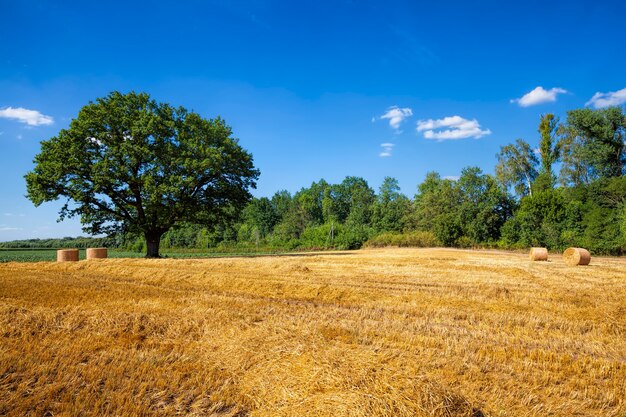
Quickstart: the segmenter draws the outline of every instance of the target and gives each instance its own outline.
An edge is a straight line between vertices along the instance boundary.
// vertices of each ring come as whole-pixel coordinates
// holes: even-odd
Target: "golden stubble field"
[[[0,415],[20,416],[173,415],[249,416],[626,416],[626,259],[594,258],[588,267],[567,267],[557,255],[546,263],[530,262],[525,255],[501,252],[430,249],[387,249],[297,256],[195,260],[113,259],[72,263],[9,263],[0,265]]]

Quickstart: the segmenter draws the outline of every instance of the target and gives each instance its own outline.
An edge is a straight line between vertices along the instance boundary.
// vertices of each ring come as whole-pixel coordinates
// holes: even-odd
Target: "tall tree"
[[[558,145],[556,135],[558,124],[558,119],[552,114],[541,115],[538,131],[540,134],[540,140],[539,149],[541,157],[541,172],[551,173],[553,164],[557,162],[559,158],[559,153],[560,149]]]
[[[330,186],[323,178],[318,182],[313,182],[309,188],[303,188],[296,194],[294,198],[302,211],[306,225],[318,225],[324,223],[324,210],[323,203],[326,192]]]
[[[282,219],[289,210],[293,203],[293,199],[290,193],[286,190],[282,190],[277,192],[271,197],[271,202],[274,208],[279,219]]]
[[[567,117],[567,124],[562,129],[563,137],[562,144],[564,151],[563,164],[561,174],[561,182],[574,185],[587,184],[596,179],[622,176],[626,171],[626,147],[624,143],[626,139],[626,115],[621,107],[611,107],[604,109],[594,110],[586,108],[569,111]]]
[[[56,136],[41,143],[41,152],[36,156],[34,169],[26,175],[28,198],[37,206],[44,202],[66,197],[67,202],[60,211],[60,218],[79,216],[85,231],[95,234],[122,231],[144,234],[147,245],[147,257],[159,257],[159,239],[165,232],[183,222],[189,222],[209,225],[227,217],[236,216],[250,197],[249,188],[254,187],[259,171],[254,168],[252,156],[240,147],[231,130],[222,119],[206,119],[181,107],[175,108],[167,104],[157,102],[144,93],[123,94],[114,92],[83,107],[68,129],[64,129]]]
[[[268,235],[279,221],[279,217],[275,208],[267,197],[263,197],[259,198],[255,198],[243,209],[243,216],[245,223],[259,231],[260,237],[264,237]]]
[[[453,246],[461,234],[461,230],[457,213],[457,209],[462,201],[462,197],[459,192],[458,188],[452,180],[444,179],[436,172],[428,172],[423,182],[418,185],[418,191],[414,201],[414,209],[411,218],[412,227],[418,230],[432,231],[441,242],[443,244],[447,246]]]
[[[515,143],[501,147],[500,151],[497,155],[498,162],[496,166],[496,179],[507,188],[512,187],[519,196],[532,195],[534,182],[539,174],[538,170],[539,160],[530,145],[522,139],[517,139]]]
[[[410,200],[400,192],[400,187],[396,178],[386,177],[380,187],[376,202],[373,207],[372,218],[372,222],[375,228],[379,231],[393,231],[398,232],[403,230],[405,225],[406,217],[409,212],[410,206]]]
[[[560,143],[556,137],[558,124],[558,119],[552,114],[541,115],[538,131],[540,134],[539,151],[541,159],[541,168],[538,176],[535,181],[535,188],[539,191],[545,191],[554,187],[556,179],[552,169],[553,165],[559,160],[560,154]]]
[[[348,210],[345,220],[349,225],[358,226],[369,225],[371,218],[371,212],[372,206],[375,200],[375,192],[369,185],[366,180],[360,177],[347,176],[338,187],[338,198]]]
[[[459,192],[461,202],[456,208],[463,233],[475,243],[492,242],[500,238],[500,230],[508,218],[512,216],[513,203],[503,188],[499,186],[492,176],[485,174],[477,167],[463,168],[460,178],[455,185]]]

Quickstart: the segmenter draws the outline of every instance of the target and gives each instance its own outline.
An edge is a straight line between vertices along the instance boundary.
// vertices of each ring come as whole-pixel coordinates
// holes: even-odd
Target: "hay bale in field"
[[[579,248],[571,247],[567,249],[563,254],[563,258],[566,263],[573,266],[580,265],[589,265],[591,258],[590,252],[583,248]]]
[[[79,260],[79,250],[77,249],[64,249],[62,250],[57,250],[57,262],[74,262]]]
[[[108,257],[108,253],[107,248],[88,248],[86,251],[86,259],[104,259]]]
[[[530,251],[529,257],[531,261],[547,261],[548,259],[548,252],[546,248],[538,247],[532,247]]]

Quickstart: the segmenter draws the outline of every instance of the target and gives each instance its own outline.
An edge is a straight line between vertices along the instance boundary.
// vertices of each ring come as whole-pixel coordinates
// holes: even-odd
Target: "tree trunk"
[[[147,248],[146,258],[160,258],[159,252],[160,240],[162,233],[153,231],[149,231],[144,234],[146,242]]]

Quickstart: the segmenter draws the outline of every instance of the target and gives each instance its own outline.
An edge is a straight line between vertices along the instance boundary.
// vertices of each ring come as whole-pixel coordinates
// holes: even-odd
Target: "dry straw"
[[[64,249],[62,250],[57,250],[57,262],[74,262],[79,260],[79,253],[78,249]]]
[[[583,248],[579,248],[571,247],[567,249],[563,254],[563,258],[566,263],[573,266],[580,265],[589,265],[591,258],[590,252]]]
[[[548,259],[548,252],[546,248],[538,247],[532,247],[530,251],[529,257],[531,261],[547,261]]]
[[[440,249],[395,248],[289,257],[194,259],[112,259],[79,263],[0,263],[0,416],[84,415],[171,416],[380,417],[575,416],[626,416],[626,362],[626,315],[624,311],[626,258],[602,258],[593,269],[568,267],[562,262],[520,263],[519,253]]]
[[[86,251],[86,259],[104,259],[108,257],[108,253],[107,248],[88,248]]]

